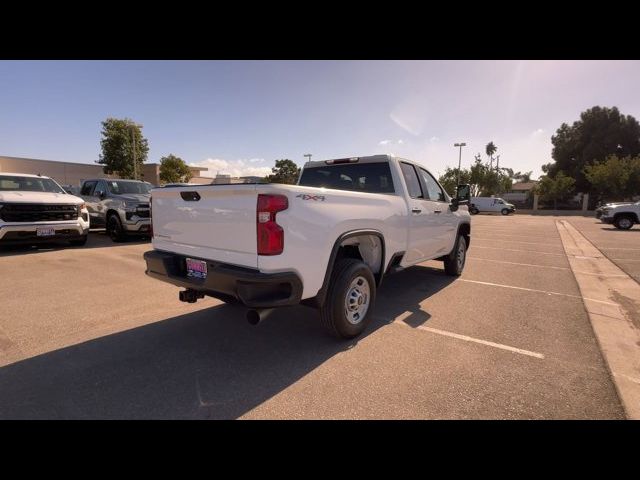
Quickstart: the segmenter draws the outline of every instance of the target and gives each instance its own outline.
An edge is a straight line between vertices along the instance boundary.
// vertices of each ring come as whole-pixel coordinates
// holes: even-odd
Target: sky
[[[464,142],[462,166],[469,166],[478,152],[484,157],[485,145],[492,140],[497,146],[501,166],[541,174],[540,166],[551,161],[551,136],[563,122],[573,123],[582,111],[593,106],[616,106],[624,113],[640,119],[640,61],[479,61],[0,61],[0,155],[89,163],[99,159],[101,122],[108,117],[130,118],[141,124],[150,148],[147,162],[156,162],[172,152],[190,164],[209,168],[209,174],[267,175],[277,159],[288,158],[303,166],[307,152],[316,160],[389,153],[419,162],[439,176],[447,166],[457,167],[459,151],[453,143]]]

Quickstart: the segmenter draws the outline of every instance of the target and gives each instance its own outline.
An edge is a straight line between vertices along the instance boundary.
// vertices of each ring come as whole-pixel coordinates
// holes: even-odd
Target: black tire
[[[614,224],[617,229],[624,230],[628,230],[633,227],[634,222],[634,218],[630,215],[617,215],[614,220]]]
[[[126,239],[126,235],[122,226],[122,224],[117,214],[111,214],[107,220],[107,224],[106,228],[108,236],[115,242],[121,242]]]
[[[337,261],[333,269],[325,303],[320,309],[320,317],[323,324],[331,334],[339,338],[349,339],[359,336],[365,329],[371,321],[375,305],[376,293],[376,286],[373,274],[368,266],[360,260],[349,258],[345,258]],[[356,297],[354,306],[357,310],[361,308],[360,298],[367,297],[368,306],[360,319],[351,317],[355,322],[348,319],[346,306],[347,296],[358,292],[366,294]],[[358,285],[352,286],[353,282],[362,281],[367,283],[368,296],[362,284],[358,290]],[[357,312],[351,315],[357,316]]]
[[[510,211],[507,209],[505,208],[501,210],[501,214],[504,215],[509,215]]]
[[[459,235],[452,251],[444,260],[444,269],[446,274],[452,276],[459,276],[462,274],[466,260],[467,243],[465,237],[461,235]]]
[[[473,206],[469,208],[469,210],[470,214],[475,215],[479,213],[479,210],[474,206]]]
[[[69,243],[72,246],[83,246],[87,243],[88,237],[88,235],[84,235],[81,239],[75,240],[70,240]]]

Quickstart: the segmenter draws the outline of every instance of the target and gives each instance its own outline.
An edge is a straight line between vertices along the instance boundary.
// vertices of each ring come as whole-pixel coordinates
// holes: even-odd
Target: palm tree
[[[492,168],[493,159],[493,155],[497,150],[497,146],[491,140],[486,146],[486,153],[489,158],[490,156],[490,168]]]

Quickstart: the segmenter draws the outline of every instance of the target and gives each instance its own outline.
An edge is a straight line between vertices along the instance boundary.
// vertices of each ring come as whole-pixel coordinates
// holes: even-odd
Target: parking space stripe
[[[528,356],[540,359],[546,358],[543,354],[522,349],[506,345],[488,341],[447,331],[424,326],[413,327],[401,321],[396,320],[394,323],[402,325],[410,328],[414,328],[440,335],[458,339],[459,340],[480,344]],[[409,314],[411,312],[405,312]]]
[[[486,259],[478,257],[474,257],[468,256],[467,259],[469,259],[499,263],[514,265],[525,266],[544,268],[556,269],[563,270],[571,270],[567,267],[562,267],[552,266],[533,264],[514,262],[499,260],[490,259]]]
[[[520,290],[559,296],[563,296],[582,300],[582,299],[615,306],[619,305],[616,303],[603,301],[601,300],[586,298],[579,295],[566,294],[564,293],[547,291],[514,286],[510,285],[498,284],[486,282],[461,278],[457,281],[464,282],[473,283],[485,285],[490,286]]]
[[[532,250],[517,249],[513,249],[497,247],[491,247],[475,245],[474,246],[473,242],[471,248],[478,248],[491,249],[505,251],[511,251],[524,252],[540,254],[545,255],[551,255],[565,257],[565,254],[554,253],[534,251]]]
[[[497,242],[497,241],[509,243],[519,243],[526,244],[541,245],[554,246],[562,248],[561,243],[552,243],[532,242],[518,241],[510,240],[506,240],[499,238],[481,238],[476,236],[472,236],[474,241],[488,241]]]

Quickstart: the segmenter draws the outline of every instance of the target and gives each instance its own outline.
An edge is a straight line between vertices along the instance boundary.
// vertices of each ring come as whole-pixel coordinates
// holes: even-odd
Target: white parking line
[[[468,256],[467,259],[470,259],[484,261],[499,263],[509,264],[513,265],[534,267],[541,268],[555,269],[560,270],[571,270],[570,268],[566,267],[549,266],[545,265],[532,264],[506,261],[490,259],[486,259],[478,257],[472,257]],[[596,276],[605,277],[626,277],[626,275],[593,273],[580,271],[575,271],[575,273],[580,273],[580,274]]]
[[[567,267],[562,267],[542,265],[523,263],[506,261],[500,260],[486,259],[478,257],[474,257],[468,256],[467,259],[470,259],[484,261],[499,263],[514,265],[525,266],[544,268],[563,270],[571,270]]]
[[[402,325],[411,328],[416,328],[420,330],[427,331],[436,334],[454,338],[461,340],[480,344],[528,356],[540,359],[544,359],[545,358],[543,354],[522,349],[506,345],[475,338],[465,335],[458,334],[451,332],[424,326],[413,327],[401,321],[397,320],[392,323]],[[405,316],[409,316],[412,312],[406,312],[400,318]]]
[[[463,282],[473,283],[497,287],[520,290],[546,294],[549,295],[563,296],[572,298],[588,300],[591,301],[615,306],[619,306],[619,304],[595,299],[586,298],[579,295],[575,295],[549,291],[540,290],[501,284],[472,280],[460,278],[458,281]]]
[[[498,250],[505,251],[509,251],[526,252],[547,255],[552,255],[565,257],[565,254],[553,253],[535,251],[531,250],[517,249],[512,249],[497,247],[491,247],[475,245],[472,242],[471,247],[472,248],[481,248]]]
[[[518,241],[510,240],[506,240],[499,237],[495,238],[481,238],[473,235],[473,240],[480,241],[504,242],[509,243],[520,243],[525,244],[542,245],[553,246],[557,247],[562,248],[561,243],[554,243],[532,242]]]

